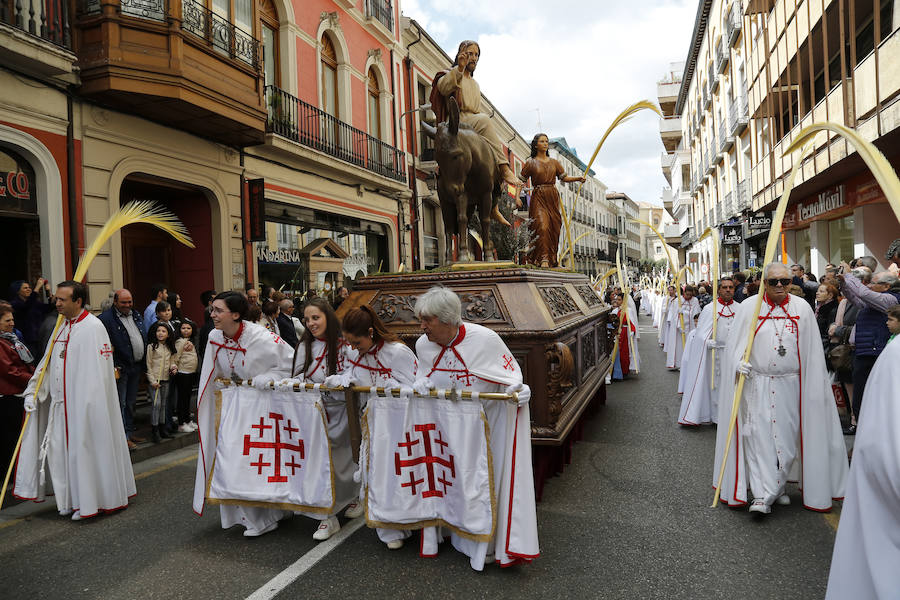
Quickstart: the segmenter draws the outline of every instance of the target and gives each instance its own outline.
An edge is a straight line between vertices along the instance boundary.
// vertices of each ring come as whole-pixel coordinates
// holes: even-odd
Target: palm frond
[[[152,201],[132,201],[121,207],[107,222],[94,240],[83,253],[80,260],[73,279],[81,282],[86,276],[90,265],[101,249],[115,233],[127,225],[141,223],[155,226],[169,234],[179,242],[193,249],[194,245],[185,226],[178,220],[176,216]]]

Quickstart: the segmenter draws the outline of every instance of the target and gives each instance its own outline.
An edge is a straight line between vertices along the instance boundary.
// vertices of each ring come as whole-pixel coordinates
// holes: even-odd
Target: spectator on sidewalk
[[[197,430],[197,426],[190,416],[192,390],[196,381],[199,362],[195,344],[196,334],[196,326],[191,320],[184,320],[181,324],[179,330],[179,337],[175,343],[176,352],[175,357],[176,372],[174,376],[174,387],[176,391],[176,415],[179,423],[178,432],[187,433]]]
[[[800,287],[803,292],[803,296],[813,309],[815,308],[815,296],[819,286],[817,280],[811,281],[809,276],[807,275],[803,266],[798,264],[791,265],[792,283]]]
[[[215,327],[214,323],[211,317],[211,309],[213,300],[217,293],[215,290],[206,290],[200,294],[200,301],[204,307],[203,322],[198,334],[197,346],[198,358],[201,364],[205,353],[209,334]]]
[[[278,328],[281,336],[291,347],[296,347],[299,342],[300,335],[297,332],[296,325],[302,326],[297,319],[292,317],[294,306],[291,300],[285,298],[278,303],[280,310],[277,319]]]
[[[133,309],[133,298],[130,291],[123,288],[115,292],[113,298],[113,306],[99,315],[99,319],[106,329],[113,349],[113,362],[116,372],[116,385],[123,424],[129,449],[133,449],[146,440],[135,435],[134,412],[139,382],[144,366],[143,320],[139,312]]]
[[[148,392],[152,401],[151,420],[153,443],[160,443],[162,438],[172,438],[170,423],[167,417],[167,407],[170,378],[174,375],[177,370],[175,363],[175,347],[173,338],[169,334],[169,328],[162,323],[156,323],[149,329],[153,340],[147,345],[146,358],[147,377],[149,386]]]
[[[887,270],[870,276],[867,270],[857,269],[848,275],[843,275],[839,277],[843,285],[842,292],[848,300],[859,308],[855,329],[851,341],[855,347],[855,353],[852,377],[854,384],[854,389],[852,402],[854,414],[858,423],[867,378],[876,360],[883,350],[890,335],[886,323],[888,309],[898,304],[900,293],[891,289],[897,284],[898,278]],[[842,262],[845,273],[850,271],[849,264]],[[858,264],[867,257],[857,260]]]
[[[156,322],[157,318],[156,308],[157,303],[166,299],[168,294],[166,284],[158,283],[151,288],[151,300],[144,311],[143,316],[144,327],[143,334],[146,337],[151,326]]]
[[[248,283],[246,289],[246,296],[249,306],[259,305],[259,293],[254,284]]]
[[[172,309],[172,314],[171,321],[176,331],[177,332],[185,318],[182,311],[182,300],[179,294],[174,292],[170,292],[167,297],[167,301]]]
[[[15,334],[14,312],[11,304],[0,300],[0,459],[1,477],[6,473],[18,440],[24,417],[24,400],[23,393],[34,371],[34,358],[28,348]]]
[[[44,348],[39,346],[39,332],[42,322],[47,314],[53,312],[54,303],[52,295],[49,289],[49,284],[44,278],[38,278],[33,289],[28,282],[21,280],[11,283],[9,300],[13,310],[13,314],[17,329],[21,332],[24,342],[34,356],[41,355]]]
[[[900,275],[900,238],[896,238],[890,245],[885,254],[885,259],[891,262],[888,268],[890,272],[896,275]]]
[[[747,297],[746,286],[747,276],[742,272],[739,271],[734,273],[733,277],[736,287],[735,286],[734,301],[740,303]]]

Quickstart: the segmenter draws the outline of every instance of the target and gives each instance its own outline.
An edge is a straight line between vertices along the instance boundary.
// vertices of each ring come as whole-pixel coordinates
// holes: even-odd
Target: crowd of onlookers
[[[170,437],[176,432],[188,433],[197,429],[193,416],[196,402],[193,396],[209,334],[214,327],[209,310],[217,291],[208,289],[201,294],[200,300],[205,309],[199,319],[191,319],[182,312],[182,297],[162,283],[152,286],[148,304],[142,309],[137,306],[131,292],[126,289],[116,290],[100,303],[98,316],[109,334],[123,424],[130,449],[147,440],[137,434],[135,411],[142,383],[146,382],[145,393],[150,406],[151,434],[154,443]],[[48,281],[40,277],[33,286],[27,281],[15,281],[9,286],[8,301],[0,300],[0,447],[0,466],[5,469],[13,452],[24,418],[23,393],[51,338],[57,317],[52,289]],[[251,312],[249,319],[276,333],[295,347],[305,329],[294,313],[300,304],[314,295],[311,291],[303,298],[290,298],[269,286],[257,287],[251,284],[245,289]],[[335,291],[333,304],[336,309],[349,293],[344,286]]]

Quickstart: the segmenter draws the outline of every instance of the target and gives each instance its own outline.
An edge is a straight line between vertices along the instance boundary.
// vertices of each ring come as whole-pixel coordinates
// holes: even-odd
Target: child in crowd
[[[195,346],[196,326],[192,321],[185,319],[180,326],[180,336],[175,343],[175,363],[177,370],[174,376],[174,381],[177,399],[177,407],[176,416],[180,424],[178,431],[182,433],[188,433],[196,430],[198,425],[190,419],[192,389],[197,375],[198,365],[198,356]]]
[[[163,323],[168,328],[169,334],[169,339],[174,343],[180,336],[180,322],[175,322],[173,319],[174,312],[173,305],[166,301],[159,301],[155,309],[157,317],[156,323]],[[168,386],[168,395],[165,399],[166,403],[166,407],[165,422],[170,433],[175,430],[177,426],[174,415],[175,407],[175,386]],[[152,343],[155,340],[151,330],[148,336],[148,343]]]
[[[155,308],[158,323],[163,323],[169,329],[170,338],[174,340],[177,337],[175,327],[172,321],[173,313],[172,307],[167,301],[159,301]],[[156,338],[152,333],[152,331],[148,331],[148,343],[154,342]]]
[[[152,437],[155,444],[161,442],[161,438],[171,438],[166,419],[166,407],[169,389],[169,377],[176,372],[175,357],[175,347],[173,339],[169,332],[169,326],[163,322],[157,322],[150,327],[149,334],[153,340],[148,346],[146,352],[147,377],[152,399],[151,421],[152,431]]]
[[[891,335],[888,342],[890,342],[900,334],[900,304],[895,304],[887,310],[887,327]]]

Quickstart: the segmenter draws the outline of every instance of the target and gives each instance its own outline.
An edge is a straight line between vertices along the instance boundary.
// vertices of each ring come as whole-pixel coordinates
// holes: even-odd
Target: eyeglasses
[[[774,287],[778,286],[779,284],[784,287],[786,287],[791,284],[792,280],[789,278],[771,278],[766,280],[769,286]]]

